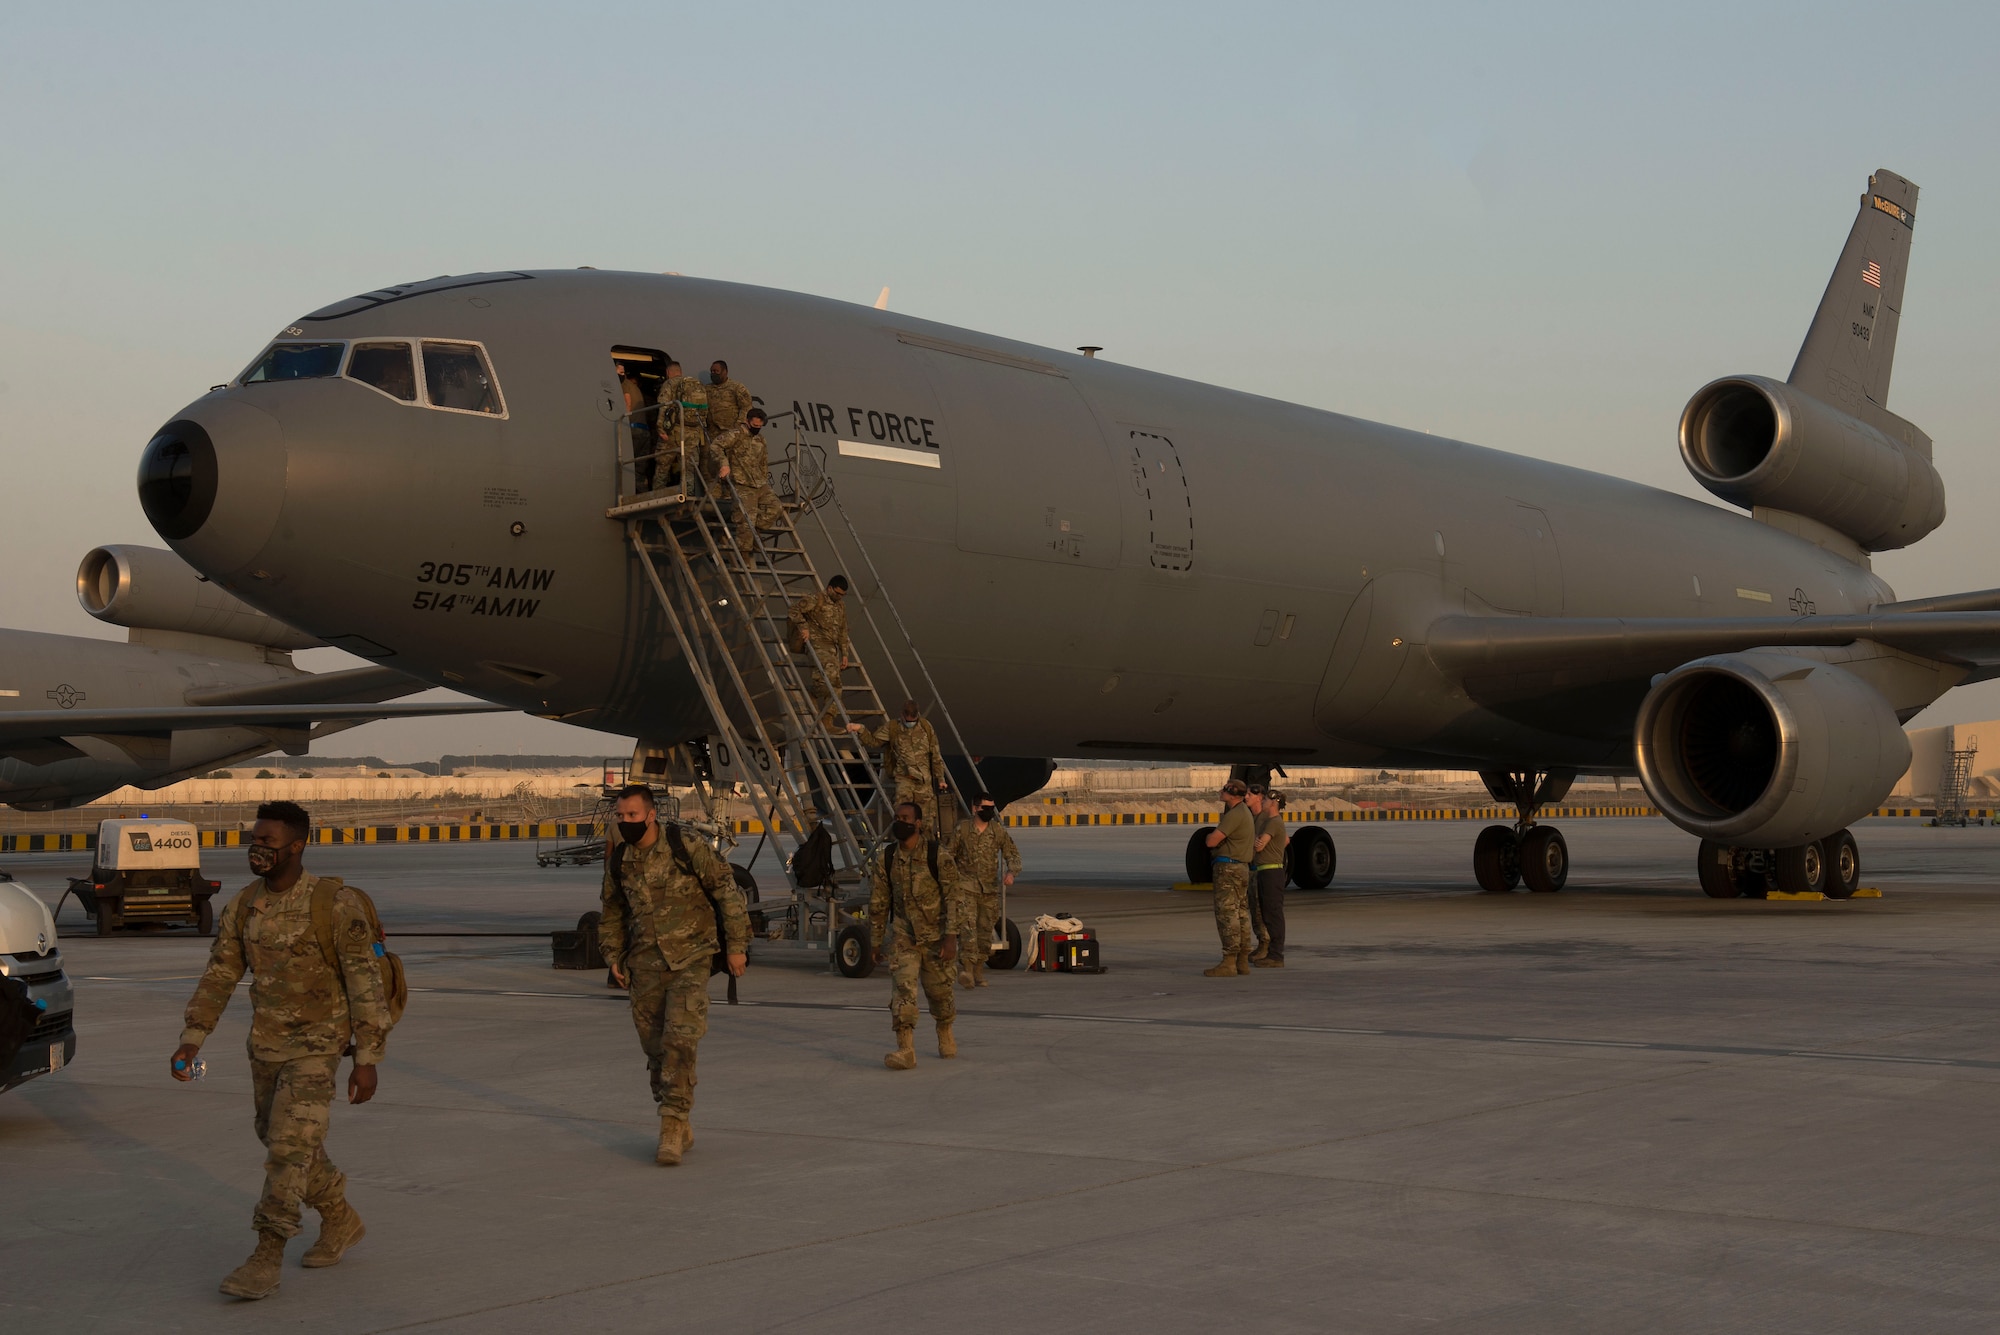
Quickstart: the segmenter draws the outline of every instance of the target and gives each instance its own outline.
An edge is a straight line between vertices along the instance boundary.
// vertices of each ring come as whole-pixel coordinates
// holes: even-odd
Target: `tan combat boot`
[[[1259,968],[1276,968],[1281,969],[1285,967],[1284,960],[1280,957],[1267,956],[1261,959],[1253,958],[1253,966]]]
[[[365,1228],[360,1217],[343,1198],[321,1211],[321,1228],[316,1242],[303,1256],[301,1264],[309,1268],[328,1267],[337,1264],[351,1247],[365,1236]]]
[[[1224,955],[1218,964],[1202,972],[1204,977],[1227,977],[1236,976],[1238,971],[1236,954],[1232,953]]]
[[[277,1233],[260,1231],[257,1246],[249,1258],[222,1281],[219,1288],[223,1294],[248,1300],[262,1299],[278,1292],[286,1239]]]
[[[981,987],[990,986],[986,977],[987,966],[983,963],[977,963],[974,967],[974,977],[976,986]]]
[[[916,1065],[913,1038],[913,1031],[909,1029],[897,1029],[896,1036],[898,1047],[896,1051],[885,1055],[884,1063],[887,1068],[893,1070],[910,1070]]]
[[[1254,964],[1266,958],[1269,950],[1269,941],[1260,938],[1256,947],[1249,957],[1250,962]]]
[[[958,985],[965,990],[972,990],[976,984],[969,964],[961,968],[957,976]]]
[[[1239,975],[1246,976],[1250,974],[1251,970],[1250,956],[1248,951],[1238,951],[1235,957],[1236,968]]]
[[[952,1022],[943,1020],[937,1024],[937,1037],[939,1057],[949,1059],[959,1055],[953,1032]]]
[[[688,1127],[685,1120],[663,1113],[661,1117],[659,1139],[656,1151],[656,1164],[663,1166],[676,1166],[680,1164],[688,1139]]]

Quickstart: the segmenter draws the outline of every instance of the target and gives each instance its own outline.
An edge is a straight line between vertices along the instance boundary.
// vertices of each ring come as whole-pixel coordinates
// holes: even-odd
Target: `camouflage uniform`
[[[948,849],[938,848],[936,877],[932,875],[927,845],[920,843],[914,852],[896,845],[885,851],[874,872],[869,914],[875,950],[881,951],[893,935],[890,963],[893,986],[891,1006],[892,1026],[899,1036],[914,1029],[916,1021],[916,993],[920,980],[930,1014],[942,1030],[956,1019],[950,964],[939,958],[943,939],[956,933],[953,898],[941,887],[955,884],[959,876]]]
[[[722,384],[706,386],[708,409],[708,428],[712,436],[731,430],[738,426],[753,405],[752,395],[743,384],[732,378],[726,378]]]
[[[624,845],[616,881],[607,857],[598,940],[606,962],[627,975],[634,1024],[647,1059],[652,1092],[663,1116],[686,1120],[691,1110],[699,1042],[706,1032],[711,961],[718,949],[711,893],[721,908],[727,954],[747,953],[749,925],[744,899],[727,864],[697,837],[682,841],[694,874],[681,869],[664,828],[651,848]]]
[[[1252,948],[1248,901],[1250,863],[1254,853],[1254,819],[1246,803],[1239,803],[1223,812],[1219,825],[1225,837],[1212,851],[1212,881],[1215,917],[1224,955],[1246,957]]]
[[[838,728],[837,688],[842,676],[842,663],[851,656],[845,606],[825,588],[794,603],[788,615],[789,624],[806,635],[809,649],[818,660],[810,667],[814,708],[822,711],[822,725],[829,730]]]
[[[709,410],[707,390],[697,378],[684,375],[665,384],[660,391],[657,433],[660,439],[662,477],[668,481],[676,480],[681,451],[684,447],[691,464],[696,469],[703,469]],[[704,469],[705,477],[713,474]]]
[[[959,824],[949,842],[950,855],[957,872],[958,905],[953,915],[961,930],[960,951],[963,970],[977,979],[987,960],[1000,907],[1000,865],[1004,861],[1006,874],[1018,876],[1022,865],[1017,846],[997,814],[982,833],[970,819]]]
[[[939,832],[938,784],[948,781],[948,775],[939,747],[935,730],[928,720],[920,719],[907,728],[899,717],[888,721],[871,733],[864,734],[884,755],[885,776],[894,782],[896,803],[915,803],[923,813],[924,829],[930,833]]]
[[[724,463],[730,468],[730,476],[724,488],[733,483],[735,495],[730,519],[739,551],[746,553],[752,550],[756,528],[768,531],[782,529],[786,520],[783,506],[769,486],[769,461],[765,439],[739,424],[718,435],[709,445],[709,472],[717,475]]]
[[[265,1187],[252,1215],[255,1229],[288,1238],[298,1233],[302,1202],[325,1215],[343,1205],[345,1179],[323,1151],[339,1062],[351,1041],[357,1067],[381,1061],[389,1020],[373,926],[357,895],[343,887],[333,895],[333,933],[337,963],[326,960],[312,922],[311,903],[319,878],[304,872],[290,889],[275,894],[259,879],[250,898],[234,900],[222,913],[205,970],[186,1009],[181,1043],[201,1046],[212,1033],[242,976],[250,972],[252,1018],[247,1050],[252,1066],[255,1130],[267,1150]]]

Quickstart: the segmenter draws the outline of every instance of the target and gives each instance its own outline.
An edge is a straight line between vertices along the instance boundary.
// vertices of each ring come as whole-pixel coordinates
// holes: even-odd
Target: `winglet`
[[[1929,454],[1929,439],[1886,410],[1919,187],[1883,168],[1871,175],[1856,218],[1788,380],[1793,386],[1889,432]]]

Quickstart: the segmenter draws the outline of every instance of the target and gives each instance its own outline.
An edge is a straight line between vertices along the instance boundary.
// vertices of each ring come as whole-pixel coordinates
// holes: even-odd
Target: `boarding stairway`
[[[739,551],[737,521],[745,520],[732,481],[708,478],[700,442],[685,438],[662,443],[650,458],[635,445],[625,417],[617,423],[619,495],[606,516],[620,521],[707,705],[717,740],[733,754],[735,774],[750,786],[768,836],[792,853],[823,823],[833,839],[836,884],[858,885],[893,814],[877,754],[848,728],[852,722],[872,731],[890,718],[868,668],[824,662],[815,645],[796,655],[788,647],[791,606],[825,587],[825,580],[794,519],[811,514],[824,554],[847,564],[849,637],[858,661],[865,627],[904,698],[916,698],[898,660],[908,659],[927,686],[942,733],[971,761],[924,662],[823,470],[803,465],[813,451],[797,428],[776,488],[786,504],[782,527],[755,532],[750,552]],[[714,755],[689,770],[705,809],[714,810]],[[829,712],[814,707],[814,668],[835,688]],[[838,517],[844,542],[825,518],[830,508]]]

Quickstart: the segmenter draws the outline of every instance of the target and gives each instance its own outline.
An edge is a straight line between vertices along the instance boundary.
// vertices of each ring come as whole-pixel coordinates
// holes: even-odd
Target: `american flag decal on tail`
[[[1861,276],[1863,282],[1879,289],[1882,285],[1882,274],[1881,267],[1877,261],[1867,261]]]

